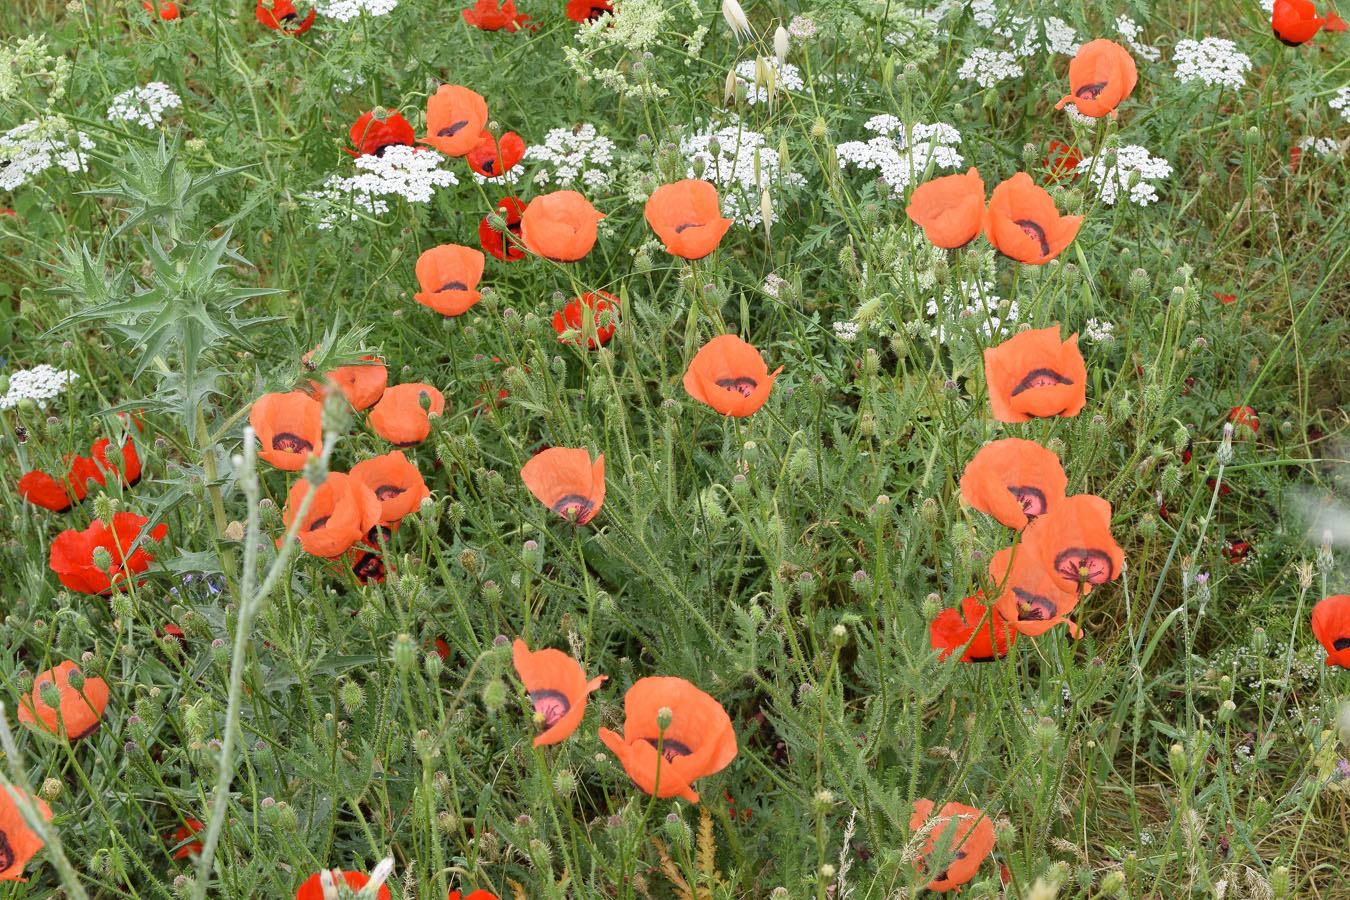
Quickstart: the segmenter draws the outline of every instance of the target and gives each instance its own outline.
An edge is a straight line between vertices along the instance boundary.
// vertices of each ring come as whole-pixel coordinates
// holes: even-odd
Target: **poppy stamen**
[[[1013,592],[1018,600],[1018,617],[1020,621],[1047,621],[1054,618],[1058,613],[1057,605],[1051,600],[1043,595],[1036,594],[1018,587],[1014,587]]]
[[[468,120],[461,120],[438,130],[437,134],[441,137],[453,137],[468,124]]]
[[[1042,515],[1046,512],[1048,505],[1044,492],[1033,486],[1015,485],[1007,488],[1010,493],[1017,498],[1025,515],[1032,517]]]
[[[295,434],[287,432],[279,432],[272,437],[272,449],[290,453],[308,453],[313,451],[313,443]]]
[[[757,388],[757,381],[751,377],[745,376],[740,377],[724,378],[716,380],[717,385],[729,391],[738,393],[744,397],[748,397],[752,395]]]
[[[1042,256],[1048,257],[1052,253],[1047,239],[1044,227],[1032,220],[1026,219],[1021,219],[1014,221],[1027,236],[1039,244]]]
[[[527,693],[533,706],[536,716],[542,717],[542,725],[544,729],[550,728],[555,725],[570,711],[571,703],[565,694],[559,691],[550,689],[541,689]]]
[[[1111,579],[1113,566],[1110,556],[1102,550],[1078,548],[1065,548],[1055,557],[1055,570],[1067,580],[1097,584],[1103,583]]]
[[[375,553],[365,552],[357,559],[352,568],[353,574],[364,583],[371,579],[382,580],[385,575],[385,569],[381,557]]]
[[[1011,396],[1016,396],[1028,390],[1038,388],[1074,384],[1073,380],[1068,378],[1049,368],[1039,368],[1031,371],[1012,389]]]

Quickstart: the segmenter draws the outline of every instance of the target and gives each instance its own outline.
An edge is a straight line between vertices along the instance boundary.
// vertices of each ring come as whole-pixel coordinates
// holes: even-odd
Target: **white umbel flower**
[[[30,369],[16,371],[10,374],[8,391],[0,399],[0,409],[11,409],[24,400],[29,400],[35,403],[41,408],[45,408],[48,401],[54,398],[67,389],[79,376],[75,371],[58,369],[48,364],[41,364]]]
[[[948,123],[916,123],[906,136],[903,123],[894,116],[882,114],[868,119],[864,126],[880,135],[869,140],[845,142],[835,148],[841,168],[853,168],[876,171],[883,180],[894,187],[903,188],[922,177],[930,163],[937,169],[953,169],[964,165],[965,161],[958,148],[961,142],[960,133]]]
[[[340,221],[355,221],[364,216],[377,217],[389,211],[389,204],[386,198],[398,196],[410,203],[425,203],[431,200],[437,188],[460,183],[453,172],[439,168],[446,158],[433,150],[398,145],[386,147],[382,155],[369,154],[356,158],[355,165],[361,172],[353,177],[330,176],[321,188],[306,197],[320,211],[316,226],[321,230],[330,230]]]
[[[757,60],[743,60],[736,65],[735,70],[737,79],[746,85],[746,104],[768,103],[769,98],[769,88],[765,80],[756,76]],[[788,63],[778,64],[773,60],[763,60],[765,74],[772,77],[775,91],[798,91],[804,89],[805,83],[797,66]]]
[[[550,129],[541,143],[529,146],[525,158],[543,164],[535,176],[536,184],[561,187],[578,180],[591,187],[606,188],[612,183],[615,145],[612,140],[599,133],[593,124],[586,123],[576,126]]]
[[[1149,61],[1158,61],[1161,55],[1158,49],[1140,41],[1141,27],[1127,15],[1122,13],[1117,18],[1115,22],[1117,33],[1124,43],[1137,55]]]
[[[60,168],[72,174],[87,170],[89,157],[84,151],[95,149],[96,143],[85,132],[73,131],[67,133],[64,119],[53,117],[43,121],[34,120],[23,123],[0,135],[0,190],[13,191],[33,177],[52,168]]]
[[[143,87],[133,88],[123,92],[114,97],[107,113],[109,121],[140,125],[151,130],[161,123],[167,110],[181,107],[182,101],[170,86],[162,82],[151,82]]]
[[[982,88],[990,88],[1002,81],[1020,76],[1024,72],[1016,56],[1011,52],[978,47],[972,50],[970,56],[963,61],[957,72],[958,76],[967,81],[974,81]]]
[[[1184,83],[1199,81],[1210,87],[1217,85],[1238,89],[1245,85],[1245,73],[1253,69],[1250,58],[1238,50],[1235,43],[1225,39],[1206,37],[1199,41],[1187,39],[1178,42],[1173,53],[1176,77]]]
[[[772,189],[780,196],[783,189],[805,185],[805,178],[802,174],[782,169],[776,152],[763,134],[730,124],[719,129],[695,133],[681,140],[680,150],[687,162],[687,177],[700,178],[717,186],[721,195],[723,214],[741,224],[752,228],[762,223],[759,201],[763,192]],[[701,174],[696,173],[694,166],[695,160],[703,165]]]
[[[1085,157],[1075,168],[1075,173],[1088,175],[1104,205],[1113,206],[1124,191],[1129,201],[1142,207],[1159,200],[1156,182],[1170,177],[1173,171],[1167,159],[1152,156],[1143,146],[1127,145],[1097,157]]]
[[[1340,111],[1341,117],[1350,122],[1350,86],[1338,88],[1336,96],[1328,102],[1329,107]]]
[[[398,0],[316,0],[315,7],[319,15],[337,20],[344,23],[356,18],[363,13],[373,17],[386,15],[396,8]]]

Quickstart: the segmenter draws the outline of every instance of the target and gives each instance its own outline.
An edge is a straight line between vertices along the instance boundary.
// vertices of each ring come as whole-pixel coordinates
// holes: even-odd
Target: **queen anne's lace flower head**
[[[386,15],[396,8],[398,0],[316,0],[315,8],[320,16],[335,19],[341,22],[347,22],[356,18],[363,13],[373,17]]]
[[[1332,98],[1328,104],[1330,108],[1339,110],[1342,118],[1350,122],[1350,86],[1338,88],[1336,97]]]
[[[321,230],[329,230],[339,221],[357,221],[361,213],[377,217],[389,211],[387,197],[399,196],[410,203],[425,203],[431,200],[437,188],[459,184],[453,172],[441,169],[439,164],[447,159],[435,151],[401,145],[390,145],[380,155],[368,154],[356,158],[354,164],[360,171],[355,177],[331,176],[320,189],[307,196],[320,211],[318,226]]]
[[[1016,300],[1005,300],[994,293],[995,284],[971,277],[958,284],[950,283],[942,290],[941,304],[936,296],[929,298],[926,304],[927,315],[937,321],[929,330],[930,336],[946,344],[954,325],[957,335],[974,330],[986,340],[997,340],[1001,335],[1010,334],[1020,315],[1020,310]]]
[[[30,178],[52,168],[58,167],[70,173],[84,172],[88,165],[88,157],[84,151],[95,150],[96,143],[85,132],[75,131],[66,132],[65,120],[57,115],[42,121],[35,120],[23,123],[0,135],[0,190],[12,191],[27,182]]]
[[[612,140],[598,133],[594,124],[587,123],[572,127],[562,127],[549,130],[543,142],[529,147],[524,158],[542,163],[535,176],[535,184],[561,187],[577,181],[589,188],[608,188],[612,182],[615,144]]]
[[[885,114],[871,117],[863,126],[879,135],[869,140],[845,142],[838,145],[836,151],[841,168],[852,167],[877,171],[886,184],[902,188],[923,176],[930,162],[938,169],[951,169],[963,166],[966,162],[958,149],[961,141],[960,133],[948,123],[916,123],[906,137],[903,122],[894,116]]]
[[[1343,153],[1341,144],[1331,138],[1310,136],[1304,136],[1297,141],[1297,146],[1302,152],[1315,154],[1325,159],[1335,159],[1340,157]]]
[[[1218,85],[1238,89],[1245,85],[1245,73],[1253,68],[1250,58],[1238,50],[1236,44],[1230,40],[1207,37],[1197,42],[1189,39],[1178,42],[1173,53],[1176,77],[1184,83],[1201,81],[1208,86]]]
[[[760,200],[763,190],[777,190],[806,184],[802,173],[780,170],[778,153],[769,144],[764,134],[730,125],[719,129],[694,133],[681,140],[680,151],[688,163],[687,176],[711,182],[718,187],[724,215],[747,227],[754,227],[763,222]],[[703,164],[701,173],[695,167],[696,162]],[[771,209],[774,222],[778,215]]]
[[[1097,157],[1085,157],[1075,168],[1075,173],[1087,175],[1095,187],[1103,204],[1110,206],[1116,203],[1122,191],[1127,192],[1129,201],[1143,207],[1160,199],[1154,182],[1170,177],[1172,168],[1167,160],[1152,156],[1145,148],[1135,145],[1127,145]],[[1136,172],[1139,177],[1136,183],[1130,185]]]
[[[48,364],[41,364],[30,369],[17,371],[10,374],[8,391],[0,399],[0,409],[11,409],[24,400],[30,400],[45,409],[48,401],[66,390],[80,375],[72,371],[58,369]]]
[[[1117,33],[1121,39],[1135,55],[1149,61],[1158,61],[1161,55],[1159,49],[1143,43],[1139,39],[1141,30],[1140,26],[1127,15],[1122,14],[1117,17],[1115,24]]]
[[[162,82],[151,82],[143,87],[133,88],[123,92],[114,97],[107,113],[109,121],[140,125],[146,128],[153,128],[161,123],[167,110],[181,107],[182,101],[170,86]]]
[[[739,62],[735,68],[737,81],[746,86],[746,102],[750,105],[767,102],[768,98],[768,90],[767,85],[756,84],[757,61],[752,59]],[[795,91],[803,90],[805,83],[797,66],[785,62],[781,67],[774,59],[765,59],[764,63],[775,81],[775,92],[780,95],[784,90]]]
[[[977,47],[972,50],[970,55],[962,63],[958,69],[957,75],[966,81],[975,81],[981,88],[990,88],[1002,81],[1020,76],[1023,72],[1017,56],[1007,51]]]

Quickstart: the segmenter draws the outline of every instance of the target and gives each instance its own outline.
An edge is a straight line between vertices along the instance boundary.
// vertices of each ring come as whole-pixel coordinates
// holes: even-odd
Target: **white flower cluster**
[[[583,184],[592,188],[608,188],[613,180],[612,168],[615,145],[611,139],[599,134],[593,124],[586,123],[573,127],[554,128],[548,132],[543,143],[529,146],[525,155],[525,159],[539,161],[552,168],[540,168],[534,179],[537,185],[563,184],[580,179]]]
[[[1041,51],[1052,54],[1075,55],[1080,47],[1075,29],[1070,25],[1057,17],[1051,16],[1042,20],[1013,16],[1005,23],[993,29],[995,33],[1014,41],[1013,55],[1020,57],[1030,57]]]
[[[4,396],[0,396],[0,409],[11,409],[24,400],[31,400],[42,408],[46,408],[46,402],[62,392],[80,376],[72,371],[58,369],[48,364],[41,364],[31,369],[17,371],[9,375],[9,387]]]
[[[378,217],[389,210],[385,197],[399,196],[411,203],[428,203],[438,187],[459,184],[453,172],[438,168],[445,157],[432,150],[396,145],[386,147],[382,155],[368,154],[356,158],[355,164],[361,173],[351,177],[331,175],[319,190],[307,196],[322,211],[317,226],[322,230],[329,230],[340,221],[354,221],[360,218],[359,212]]]
[[[993,27],[996,19],[996,6],[994,0],[970,0],[969,4],[973,20],[977,26],[988,29]]]
[[[34,176],[56,166],[71,173],[84,172],[88,165],[88,157],[83,151],[93,150],[96,146],[93,140],[83,132],[75,131],[65,134],[65,121],[56,116],[45,121],[29,121],[14,127],[0,136],[0,190],[14,190]]]
[[[860,329],[860,323],[849,320],[833,322],[832,327],[836,338],[844,342],[851,342],[856,339]]]
[[[364,13],[373,17],[386,15],[396,8],[399,0],[316,0],[315,8],[320,16],[332,18],[345,23]]]
[[[813,20],[803,15],[795,15],[788,26],[788,30],[791,36],[799,40],[804,41],[811,39],[817,34],[817,27]]]
[[[958,76],[967,81],[975,81],[981,88],[990,88],[1002,81],[1022,75],[1023,71],[1016,55],[1007,51],[976,47],[962,63],[957,72]]]
[[[1089,318],[1084,325],[1083,335],[1086,341],[1092,343],[1109,343],[1114,342],[1114,324],[1108,321],[1103,321],[1096,318]]]
[[[944,123],[916,123],[906,138],[903,123],[893,115],[879,115],[867,120],[864,127],[881,135],[866,141],[852,141],[839,144],[836,151],[841,168],[851,165],[858,168],[876,170],[887,183],[898,188],[905,188],[918,176],[922,176],[931,162],[936,168],[956,168],[964,165],[964,159],[957,148],[961,141],[960,133],[951,125]]]
[[[1300,150],[1306,153],[1310,152],[1327,159],[1339,158],[1342,154],[1342,145],[1331,138],[1322,137],[1306,136],[1298,140],[1297,145]]]
[[[716,130],[695,133],[681,140],[680,151],[688,164],[686,175],[714,183],[719,189],[724,215],[750,228],[763,223],[759,198],[764,190],[780,190],[786,187],[805,185],[805,177],[800,173],[780,170],[778,153],[771,148],[763,134],[732,124]],[[697,174],[694,165],[696,160],[703,164],[702,174]],[[772,221],[778,221],[774,211]]]
[[[1135,54],[1147,60],[1157,62],[1160,57],[1160,51],[1156,48],[1141,42],[1139,38],[1141,30],[1140,26],[1126,14],[1120,14],[1115,22],[1117,33],[1124,43],[1128,45]]]
[[[750,105],[768,102],[768,85],[757,84],[757,60],[743,60],[735,66],[737,82],[746,86],[746,102]],[[767,72],[775,80],[775,92],[780,94],[785,90],[798,91],[804,88],[805,84],[798,67],[790,63],[779,64],[774,59],[764,59]]]
[[[788,284],[787,280],[783,278],[776,273],[770,273],[766,278],[762,288],[763,291],[766,295],[777,298],[780,294],[780,289]]]
[[[1350,86],[1338,88],[1336,97],[1329,101],[1328,106],[1333,109],[1339,110],[1342,118],[1350,122]]]
[[[1237,50],[1236,44],[1230,40],[1207,37],[1198,42],[1188,39],[1178,42],[1173,53],[1176,77],[1185,84],[1198,80],[1209,86],[1218,85],[1238,89],[1245,85],[1245,73],[1252,69],[1251,58]]]
[[[988,281],[968,279],[959,285],[950,284],[943,290],[941,307],[936,298],[930,298],[926,305],[926,313],[939,321],[929,330],[930,336],[945,344],[951,326],[961,323],[960,331],[976,331],[986,339],[993,339],[1005,333],[1010,333],[1020,314],[1017,300],[1005,300],[993,293],[995,285]],[[960,297],[955,291],[960,287]]]
[[[1167,159],[1152,156],[1143,146],[1125,145],[1117,149],[1113,155],[1110,151],[1099,157],[1086,157],[1074,168],[1077,174],[1087,174],[1097,189],[1098,195],[1104,204],[1110,206],[1116,203],[1122,190],[1128,192],[1128,200],[1143,207],[1160,199],[1154,182],[1169,177],[1173,171]],[[1131,185],[1135,172],[1139,175],[1137,182]]]
[[[169,85],[157,81],[138,88],[133,88],[123,92],[114,97],[107,113],[108,120],[140,125],[146,128],[155,128],[163,119],[166,110],[182,107],[182,100]]]

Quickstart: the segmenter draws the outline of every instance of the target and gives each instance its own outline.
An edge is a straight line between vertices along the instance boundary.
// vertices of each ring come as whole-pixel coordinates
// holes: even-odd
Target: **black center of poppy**
[[[453,291],[463,291],[468,290],[467,285],[460,281],[448,281],[439,288],[438,292]]]
[[[16,856],[10,844],[7,834],[2,830],[0,830],[0,871],[5,871],[12,867],[16,861]]]
[[[495,158],[490,158],[482,163],[481,167],[484,172],[490,175],[493,173],[495,162]]]
[[[386,501],[405,493],[406,489],[393,485],[382,485],[375,490],[375,494],[378,499],[382,501]]]
[[[691,755],[692,751],[688,746],[680,742],[667,738],[661,741],[651,738],[644,739],[655,748],[659,747],[663,757],[668,763],[677,757]]]
[[[1042,515],[1047,511],[1047,503],[1044,493],[1035,486],[1009,486],[1008,490],[1018,499],[1025,515],[1032,517]]]
[[[718,386],[730,391],[738,393],[744,397],[748,397],[752,395],[757,387],[757,381],[751,377],[742,376],[736,377],[719,379],[715,382]]]
[[[440,129],[437,136],[446,137],[453,137],[468,124],[468,120],[462,120]]]
[[[692,228],[702,227],[704,223],[685,223],[676,226],[674,230],[678,234],[682,233],[684,230]]]
[[[1350,649],[1350,637],[1342,637],[1336,639],[1333,643],[1333,647],[1336,651]]]
[[[313,451],[313,443],[297,435],[287,432],[279,432],[272,439],[272,449],[292,453],[306,453]]]
[[[1032,220],[1025,219],[1023,220],[1015,220],[1015,224],[1019,226],[1027,236],[1039,244],[1042,256],[1050,256],[1050,247],[1045,235],[1045,230],[1041,225]]]
[[[366,538],[368,542],[374,545],[388,542],[392,535],[392,529],[386,526],[380,525],[375,525],[367,533]]]
[[[310,525],[308,529],[311,532],[315,531],[325,526],[331,516],[323,516],[313,521]]]
[[[1104,88],[1109,84],[1108,80],[1103,82],[1082,86],[1076,91],[1074,95],[1079,98],[1091,100],[1095,100]]]
[[[391,141],[377,145],[371,152],[371,153],[382,159],[385,152],[389,147],[396,146],[404,146],[401,142],[395,141]]]
[[[571,704],[566,695],[559,691],[548,689],[542,689],[529,692],[528,696],[533,706],[535,713],[543,717],[543,725],[545,729],[553,727],[570,711]]]
[[[609,5],[599,5],[593,4],[590,8],[587,17],[588,21],[595,21],[603,15],[611,11]]]
[[[1054,570],[1067,580],[1099,584],[1109,580],[1113,573],[1113,567],[1110,555],[1098,549],[1072,548],[1061,550],[1055,558]]]
[[[1072,380],[1049,368],[1037,368],[1028,373],[1011,391],[1011,396],[1016,396],[1028,390],[1038,388],[1074,384]]]
[[[1058,614],[1057,606],[1053,601],[1042,595],[1036,594],[1014,586],[1013,591],[1017,599],[1019,621],[1047,621],[1054,618]]]
[[[279,21],[284,23],[293,21],[299,18],[297,13],[289,13],[282,16]]]
[[[564,496],[552,505],[551,509],[566,519],[580,522],[588,518],[594,509],[594,503],[588,498],[579,494],[572,493]]]
[[[360,555],[351,570],[361,582],[365,583],[372,578],[383,578],[385,574],[385,568],[380,556],[373,553],[365,552]]]
[[[1281,43],[1287,46],[1294,47],[1300,46],[1303,42],[1289,40],[1283,37],[1278,30],[1272,26],[1272,31],[1273,33]]]

